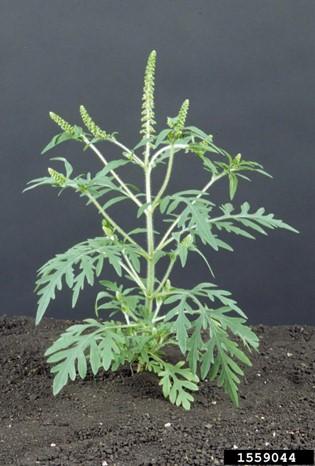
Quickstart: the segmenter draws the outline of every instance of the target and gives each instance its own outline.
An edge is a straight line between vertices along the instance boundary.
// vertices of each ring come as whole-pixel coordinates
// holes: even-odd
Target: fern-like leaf
[[[169,399],[171,403],[176,404],[176,406],[182,406],[185,410],[189,410],[191,403],[194,399],[190,392],[199,390],[197,384],[199,380],[197,376],[191,372],[191,370],[187,368],[183,368],[184,362],[180,361],[175,366],[167,363],[163,363],[163,369],[157,374],[160,378],[160,384],[162,387],[164,397]]]
[[[48,349],[45,354],[48,363],[53,364],[51,371],[54,375],[53,390],[53,394],[57,395],[68,382],[69,378],[73,382],[78,374],[82,380],[87,376],[88,361],[90,365],[93,373],[95,376],[102,366],[107,371],[120,351],[120,344],[124,342],[124,338],[119,329],[119,324],[113,325],[111,322],[102,324],[93,319],[85,319],[82,324],[77,324],[69,327]]]
[[[265,229],[285,229],[295,233],[299,233],[296,229],[281,220],[274,217],[274,214],[270,213],[266,213],[264,208],[260,208],[254,212],[250,212],[250,205],[247,201],[241,205],[241,209],[239,213],[234,213],[234,207],[229,203],[222,205],[221,210],[224,214],[220,217],[209,219],[210,224],[214,224],[218,230],[223,230],[250,238],[253,238],[253,235],[235,225],[237,223],[253,231],[267,235]]]
[[[41,267],[38,271],[38,277],[36,283],[36,290],[39,297],[36,319],[36,324],[39,324],[51,301],[55,299],[56,292],[62,288],[64,282],[73,292],[72,304],[74,308],[77,301],[79,294],[86,284],[93,285],[96,277],[100,275],[103,267],[103,263],[105,259],[112,265],[117,273],[121,275],[122,271],[120,263],[121,259],[122,244],[118,243],[116,244],[106,238],[100,237],[99,238],[91,239],[76,245],[64,253],[58,254]],[[124,245],[124,248],[128,247]]]

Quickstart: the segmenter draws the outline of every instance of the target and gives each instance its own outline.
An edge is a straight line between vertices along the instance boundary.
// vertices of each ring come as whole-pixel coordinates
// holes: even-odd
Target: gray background
[[[216,273],[216,281],[221,287],[231,290],[253,323],[315,323],[314,312],[314,202],[315,48],[315,1],[298,0],[233,0],[203,1],[169,0],[149,1],[1,0],[0,13],[0,80],[1,232],[1,313],[35,315],[36,301],[32,291],[36,269],[53,255],[88,237],[98,236],[101,232],[97,215],[92,208],[82,208],[82,201],[70,193],[57,200],[56,192],[48,188],[21,194],[27,180],[43,175],[51,162],[40,154],[41,149],[57,131],[47,112],[53,110],[73,122],[79,123],[78,108],[82,102],[108,131],[119,130],[122,140],[132,146],[138,141],[139,117],[143,69],[148,52],[154,47],[158,52],[157,93],[158,124],[164,124],[166,115],[173,116],[185,97],[191,100],[190,122],[214,134],[216,142],[234,153],[241,152],[245,158],[260,161],[274,176],[273,180],[257,176],[251,184],[244,182],[235,200],[236,205],[248,199],[254,207],[264,206],[300,230],[300,236],[283,231],[273,232],[268,238],[260,237],[256,241],[234,238],[235,254],[207,251]],[[170,184],[172,190],[203,186],[205,179],[197,162],[183,157]],[[50,310],[49,316],[72,318],[92,315],[94,291],[90,290],[82,297],[76,310],[71,310],[69,294],[60,295]],[[79,171],[85,169],[96,170],[99,166],[92,154],[82,153],[81,146],[71,143],[59,147],[52,155],[67,156]],[[184,286],[210,279],[206,267],[194,255],[187,271],[176,269],[174,283]],[[128,226],[134,225],[130,206],[113,214]],[[214,191],[214,197],[222,202],[227,200],[226,184],[222,182]],[[104,145],[107,156],[114,159],[116,151]],[[133,182],[139,179],[137,172],[125,172]]]

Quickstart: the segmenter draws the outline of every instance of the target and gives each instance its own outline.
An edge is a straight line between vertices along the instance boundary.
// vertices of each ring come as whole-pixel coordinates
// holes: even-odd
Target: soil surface
[[[32,319],[22,317],[14,318],[0,317],[0,383],[1,387],[0,408],[0,466],[67,466],[208,465],[223,464],[223,449],[230,448],[276,449],[281,448],[315,448],[315,327],[285,326],[276,327],[258,326],[254,327],[260,339],[260,350],[253,358],[253,367],[247,369],[240,388],[240,409],[234,409],[226,395],[212,381],[202,383],[191,412],[186,412],[165,401],[155,378],[152,374],[131,375],[128,367],[114,374],[106,373],[70,384],[55,399],[51,392],[52,379],[43,356],[45,350],[62,330],[73,322],[47,319],[36,329]]]

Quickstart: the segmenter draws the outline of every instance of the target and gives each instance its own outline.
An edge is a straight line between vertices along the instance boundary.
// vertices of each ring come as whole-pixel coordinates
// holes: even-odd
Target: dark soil
[[[1,388],[0,411],[0,466],[40,466],[187,465],[212,465],[223,464],[223,449],[228,448],[248,448],[265,449],[288,448],[315,448],[315,422],[314,418],[315,396],[315,327],[273,327],[259,326],[255,328],[261,340],[260,352],[253,356],[253,367],[247,370],[240,389],[241,405],[238,410],[233,407],[225,394],[213,383],[208,382],[202,383],[191,412],[186,412],[169,404],[164,398],[154,376],[150,374],[131,375],[128,367],[115,374],[101,374],[96,379],[92,377],[85,381],[78,381],[66,387],[58,397],[54,398],[51,393],[51,378],[48,367],[43,357],[44,351],[56,337],[71,322],[46,320],[35,330],[33,319],[1,317],[0,322],[0,380]]]

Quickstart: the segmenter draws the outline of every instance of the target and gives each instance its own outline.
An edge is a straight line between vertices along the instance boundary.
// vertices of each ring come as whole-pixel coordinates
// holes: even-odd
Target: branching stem
[[[159,293],[163,288],[171,273],[176,261],[176,256],[175,256],[171,258],[169,265],[166,271],[164,276],[161,281],[159,286],[157,289],[155,294],[158,295]]]
[[[152,208],[154,209],[157,207],[159,202],[165,191],[166,190],[169,183],[173,167],[174,157],[174,150],[172,146],[170,148],[170,152],[167,169],[165,177],[161,187],[159,191],[154,200]]]
[[[134,268],[129,259],[127,255],[123,252],[123,254],[124,258],[128,265],[128,267],[125,266],[125,268],[134,280],[138,285],[142,291],[146,294],[146,289],[141,279],[141,278]],[[129,266],[129,270],[128,268]]]
[[[128,187],[115,171],[116,170],[111,170],[110,172],[112,175],[120,185],[127,196],[136,204],[141,208],[142,204],[137,198],[130,190]],[[104,156],[94,144],[90,142],[88,138],[86,136],[82,136],[85,143],[89,146],[102,162],[106,167],[108,163],[108,162]]]
[[[139,166],[143,167],[144,165],[143,161],[131,150],[125,146],[125,145],[118,141],[114,138],[113,138],[109,140],[109,141],[121,148],[127,155],[125,155],[129,158],[130,156]]]
[[[165,152],[171,149],[172,148],[174,153],[180,150],[189,148],[187,144],[172,144],[174,145],[169,145],[165,146],[157,151],[152,157],[150,161],[150,167],[153,168],[158,157]]]
[[[145,258],[147,254],[146,251],[121,228],[102,207],[96,199],[87,191],[84,193],[95,206],[100,213],[117,231],[130,243],[137,247]]]

